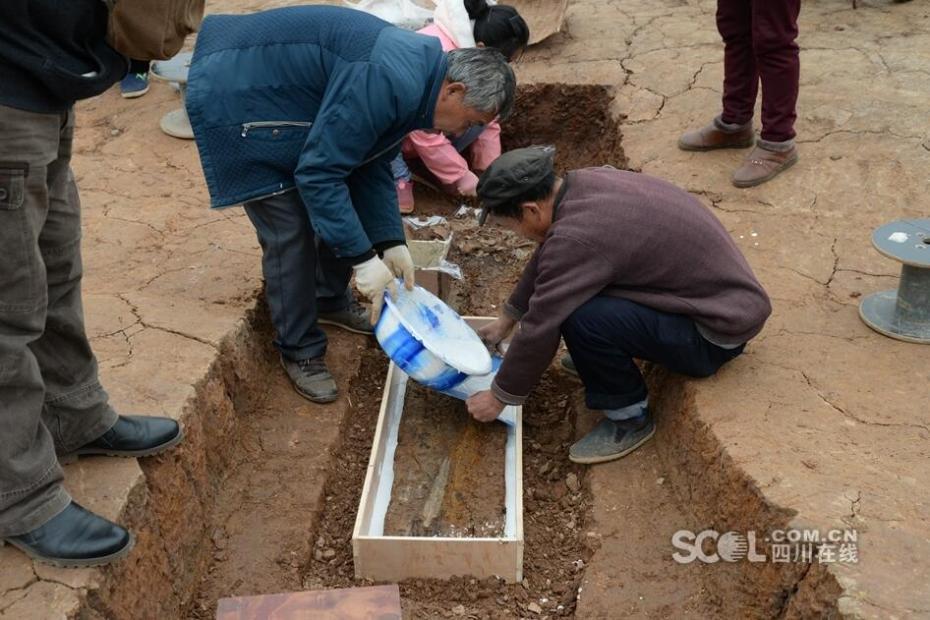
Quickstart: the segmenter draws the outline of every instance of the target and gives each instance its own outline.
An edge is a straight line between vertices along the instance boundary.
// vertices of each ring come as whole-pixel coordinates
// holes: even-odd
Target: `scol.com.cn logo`
[[[671,543],[676,550],[671,557],[680,564],[688,564],[697,560],[706,563],[750,561],[756,562],[858,563],[858,532],[854,530],[829,530],[823,533],[818,530],[797,529],[775,530],[760,538],[755,531],[749,530],[745,534],[735,531],[728,531],[722,534],[712,528],[695,533],[689,530],[679,530],[672,535]]]

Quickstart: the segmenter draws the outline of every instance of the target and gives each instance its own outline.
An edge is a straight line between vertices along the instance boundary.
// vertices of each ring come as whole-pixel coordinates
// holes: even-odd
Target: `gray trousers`
[[[325,333],[317,323],[319,312],[336,312],[347,308],[352,301],[349,285],[352,273],[351,264],[336,257],[330,249],[316,237],[306,208],[297,190],[278,195],[245,203],[245,211],[256,229],[259,242],[263,251],[262,265],[268,306],[276,335],[275,344],[285,358],[296,361],[325,355],[327,341]]]
[[[81,298],[80,203],[70,164],[73,130],[73,112],[38,114],[0,106],[0,537],[18,535],[38,527],[59,513],[71,500],[61,483],[63,476],[56,454],[67,453],[99,437],[115,424],[117,416],[98,380],[97,364],[85,333]]]

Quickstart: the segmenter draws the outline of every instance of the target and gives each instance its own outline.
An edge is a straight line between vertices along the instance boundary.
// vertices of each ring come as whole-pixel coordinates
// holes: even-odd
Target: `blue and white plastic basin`
[[[488,376],[492,369],[492,358],[486,347],[476,333],[459,315],[440,299],[421,287],[408,291],[399,280],[396,300],[385,292],[385,306],[375,329],[376,338],[383,349],[399,368],[416,381],[428,387],[461,398],[468,396],[451,393],[472,376]]]

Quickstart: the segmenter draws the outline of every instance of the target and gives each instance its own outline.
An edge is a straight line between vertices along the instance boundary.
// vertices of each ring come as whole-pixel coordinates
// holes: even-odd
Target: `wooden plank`
[[[353,535],[353,540],[370,530],[372,513],[374,508],[374,493],[380,482],[380,474],[385,452],[385,447],[388,432],[389,412],[400,392],[394,386],[399,384],[401,371],[391,362],[386,378],[373,443],[373,447],[367,468],[366,475]]]
[[[409,578],[424,577],[446,578],[454,576],[469,575],[478,577],[497,576],[511,582],[520,582],[523,577],[523,556],[522,407],[516,407],[514,499],[512,503],[508,501],[508,510],[513,506],[516,518],[515,536],[506,538],[471,538],[370,536],[374,500],[380,484],[389,431],[390,414],[403,394],[404,374],[391,363],[387,376],[370,458],[353,535],[353,552],[356,577],[386,581],[397,581]],[[462,317],[476,328],[494,319],[487,317]]]
[[[523,577],[524,534],[523,521],[523,446],[522,407],[516,407],[515,439],[516,445],[515,467],[516,471],[515,486],[515,510],[517,515],[515,536],[516,540],[515,559],[515,577],[514,582],[521,582]]]
[[[401,620],[401,611],[399,587],[394,585],[297,592],[219,599],[216,620],[306,620],[310,618],[317,620],[368,620],[375,617],[381,620]]]
[[[382,581],[399,581],[410,578],[449,578],[455,576],[473,576],[481,578],[496,576],[513,583],[522,580],[522,542],[514,539],[427,538],[423,537],[361,537],[354,542],[356,571],[366,578]]]

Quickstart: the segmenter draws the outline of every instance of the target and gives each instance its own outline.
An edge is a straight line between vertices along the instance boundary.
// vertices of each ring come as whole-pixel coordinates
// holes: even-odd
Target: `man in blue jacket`
[[[3,0],[0,4],[0,544],[10,543],[37,560],[69,567],[100,565],[128,554],[134,542],[127,530],[77,505],[62,485],[63,475],[58,459],[86,454],[141,456],[156,454],[180,442],[182,434],[177,422],[166,418],[121,416],[112,408],[98,378],[97,363],[85,333],[81,294],[81,206],[70,164],[74,126],[73,102],[99,94],[126,75],[128,61],[106,44],[108,6],[102,0]]]
[[[403,276],[406,286],[413,286],[413,264],[406,246],[390,164],[407,132],[430,128],[456,134],[511,112],[516,79],[505,58],[496,51],[476,48],[443,53],[438,39],[402,30],[364,12],[338,7],[310,6],[283,8],[249,15],[208,17],[202,25],[190,70],[186,103],[214,209],[243,203],[262,247],[266,292],[281,360],[297,391],[314,402],[330,402],[337,397],[337,387],[325,364],[326,337],[317,322],[331,322],[367,334],[379,317],[385,289],[393,286],[395,276]],[[353,300],[348,285],[354,269],[358,290],[371,301],[371,316]]]

